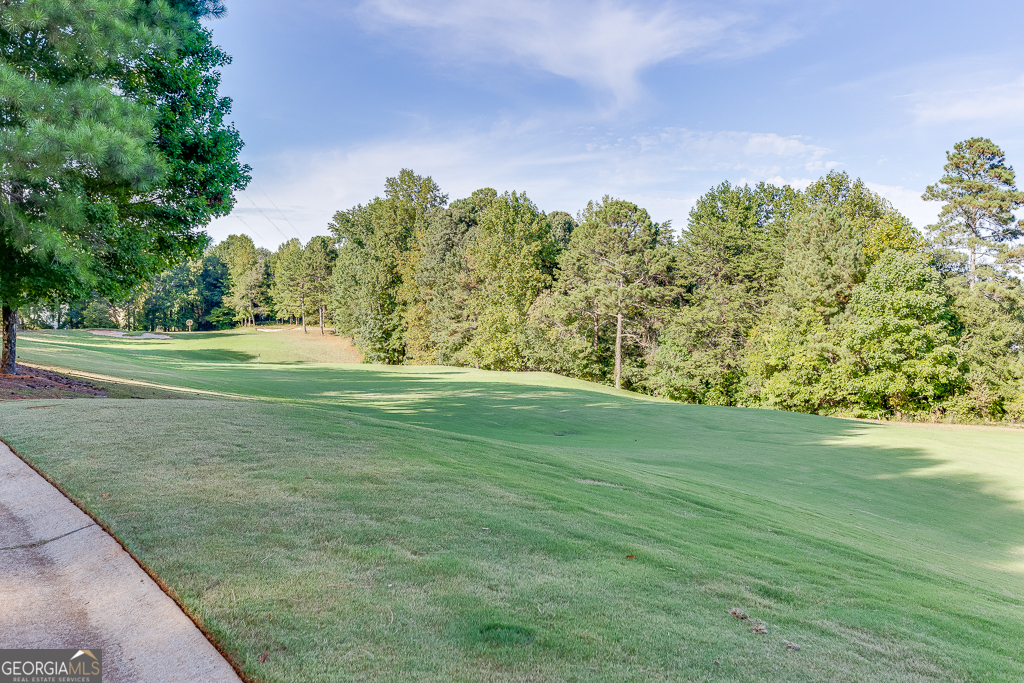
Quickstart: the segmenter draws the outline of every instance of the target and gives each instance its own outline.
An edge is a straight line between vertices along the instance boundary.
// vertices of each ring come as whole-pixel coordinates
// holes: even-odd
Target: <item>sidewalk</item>
[[[0,648],[75,648],[103,650],[103,683],[206,683],[225,682],[240,683],[237,674],[192,622],[120,546],[93,521],[0,442]]]

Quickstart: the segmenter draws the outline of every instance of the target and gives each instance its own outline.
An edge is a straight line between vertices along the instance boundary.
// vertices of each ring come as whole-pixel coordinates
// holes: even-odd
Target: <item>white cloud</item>
[[[1024,75],[996,80],[989,74],[977,73],[961,79],[961,84],[957,87],[939,89],[911,96],[915,103],[912,107],[912,112],[918,123],[927,124],[984,121],[1004,122],[1018,120],[1024,117]]]
[[[656,221],[671,220],[676,227],[684,224],[690,207],[699,196],[725,179],[752,183],[768,180],[806,186],[805,167],[829,151],[800,138],[738,131],[709,132],[677,128],[658,129],[630,137],[615,131],[576,130],[575,134],[547,133],[533,125],[505,123],[490,131],[440,137],[427,137],[385,141],[349,149],[323,150],[293,150],[265,159],[250,159],[257,181],[289,219],[282,218],[256,185],[239,198],[237,214],[215,221],[209,232],[218,240],[233,232],[245,231],[270,249],[294,234],[287,221],[296,227],[304,241],[316,234],[325,234],[333,212],[366,202],[383,192],[384,179],[407,167],[433,178],[454,200],[484,186],[525,192],[544,210],[578,211],[589,200],[609,194],[636,202],[649,210]],[[258,212],[250,201],[264,208]]]
[[[910,220],[918,229],[923,229],[937,220],[939,209],[939,204],[932,202],[926,202],[921,198],[924,190],[915,190],[896,185],[887,185],[864,181],[867,187],[890,201],[894,207]]]
[[[763,178],[764,182],[778,186],[788,185],[798,190],[803,190],[817,180],[816,178],[793,177],[787,178],[778,175],[767,178]],[[754,184],[761,180],[750,181],[745,178],[740,180],[740,184]]]
[[[478,62],[517,62],[612,93],[620,106],[629,103],[639,95],[639,74],[646,68],[675,57],[704,58],[743,56],[764,52],[796,36],[796,31],[784,21],[765,22],[749,9],[743,12],[705,8],[701,11],[669,2],[653,8],[622,0],[507,0],[501,3],[478,0],[364,0],[359,12],[369,26],[386,31],[396,28],[413,29],[416,44],[440,59]]]
[[[745,151],[750,154],[757,155],[767,154],[781,156],[791,156],[804,155],[812,151],[816,159],[827,151],[825,148],[808,145],[795,136],[787,137],[780,136],[774,133],[768,134],[756,134],[750,136],[745,146]]]

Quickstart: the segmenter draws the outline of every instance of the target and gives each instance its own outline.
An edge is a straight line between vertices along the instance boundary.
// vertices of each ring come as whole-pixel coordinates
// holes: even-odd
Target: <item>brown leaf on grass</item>
[[[767,625],[763,622],[759,620],[753,620],[751,628],[751,632],[757,634],[767,634],[768,632]]]
[[[740,620],[745,621],[749,619],[748,615],[738,608],[733,608],[729,610],[729,614]]]
[[[265,650],[259,657],[259,661],[261,664],[266,662],[269,657],[269,650]]]
[[[800,650],[800,645],[794,643],[786,640],[783,641],[789,650],[798,651]]]
[[[107,493],[103,493],[105,494],[102,494],[102,498],[109,498],[111,494]]]
[[[635,556],[631,554],[625,556],[627,557],[625,558],[630,559],[635,559]]]

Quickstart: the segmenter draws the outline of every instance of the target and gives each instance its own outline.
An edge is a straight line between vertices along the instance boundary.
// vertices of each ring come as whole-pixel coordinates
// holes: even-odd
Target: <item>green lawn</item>
[[[305,338],[246,332],[180,334],[167,341],[117,340],[76,332],[22,333],[21,359],[187,398],[158,400],[15,401],[0,403],[0,436],[104,520],[135,555],[157,572],[255,681],[424,680],[1018,681],[1024,679],[1024,430],[880,425],[788,413],[681,405],[546,374],[506,374],[451,368],[314,363]],[[752,619],[765,623],[767,634],[752,633]],[[746,622],[728,614],[735,607],[751,617]]]

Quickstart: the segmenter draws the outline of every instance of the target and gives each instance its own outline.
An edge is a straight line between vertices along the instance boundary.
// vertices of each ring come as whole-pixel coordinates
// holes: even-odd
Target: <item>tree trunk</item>
[[[324,308],[321,304],[318,308],[319,309],[320,331],[321,335],[324,335]]]
[[[623,316],[620,310],[617,314],[616,341],[615,356],[615,388],[621,388],[621,357],[622,343],[623,321]]]
[[[975,274],[976,266],[976,248],[973,243],[970,248],[970,261],[969,284],[970,289],[974,288],[976,276]]]
[[[300,304],[302,308],[301,312],[303,333],[306,333],[306,323],[305,312],[304,295],[300,299]]]
[[[0,354],[0,373],[9,374],[17,374],[16,359],[17,309],[4,305],[2,308],[2,324],[3,328],[2,337],[2,354]]]
[[[594,331],[593,344],[595,355],[598,350],[599,319],[599,315],[598,310],[595,304],[594,315]]]

